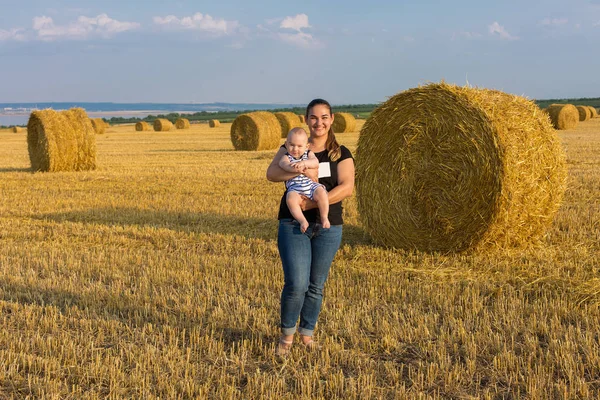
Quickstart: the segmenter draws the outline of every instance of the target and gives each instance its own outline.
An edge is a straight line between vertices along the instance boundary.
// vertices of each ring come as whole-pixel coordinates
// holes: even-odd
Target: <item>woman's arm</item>
[[[276,154],[268,168],[266,172],[266,177],[268,181],[275,182],[282,182],[293,178],[301,174],[298,172],[286,172],[279,166],[279,162],[286,152],[286,148],[281,147]]]
[[[328,192],[329,204],[335,204],[352,195],[354,189],[355,175],[355,170],[353,158],[347,158],[337,164],[337,177],[338,185]],[[317,208],[317,203],[307,198],[304,198],[301,204],[301,208],[304,210],[308,210],[313,208]]]

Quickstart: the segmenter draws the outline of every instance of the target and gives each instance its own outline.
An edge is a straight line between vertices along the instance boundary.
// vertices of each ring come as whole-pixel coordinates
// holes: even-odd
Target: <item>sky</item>
[[[500,90],[534,99],[600,97],[600,0],[413,0],[353,0],[303,1],[263,0],[173,1],[143,0],[0,0],[0,102],[119,102],[208,103],[212,102],[305,104],[315,97],[325,98],[333,104],[379,103],[399,92],[431,82],[446,82]]]

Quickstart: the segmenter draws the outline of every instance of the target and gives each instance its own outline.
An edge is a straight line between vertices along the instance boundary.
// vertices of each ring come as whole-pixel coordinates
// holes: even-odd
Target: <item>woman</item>
[[[312,337],[321,307],[323,295],[323,289],[333,259],[340,245],[342,236],[342,200],[350,196],[354,188],[354,162],[350,151],[345,147],[338,144],[331,128],[334,118],[330,104],[322,99],[315,99],[308,104],[305,117],[310,133],[310,149],[319,160],[318,176],[308,176],[312,179],[324,185],[328,191],[330,228],[325,230],[319,222],[319,213],[315,202],[305,198],[302,204],[303,213],[309,222],[309,228],[302,234],[298,221],[294,220],[286,204],[286,193],[281,200],[279,214],[278,247],[284,274],[284,285],[281,296],[281,336],[276,347],[276,353],[283,356],[290,352],[298,318],[300,319],[299,332],[302,344],[308,349],[315,349],[319,347]],[[286,172],[277,165],[287,150],[282,145],[267,170],[267,180],[275,182],[282,182],[297,176],[298,172]]]

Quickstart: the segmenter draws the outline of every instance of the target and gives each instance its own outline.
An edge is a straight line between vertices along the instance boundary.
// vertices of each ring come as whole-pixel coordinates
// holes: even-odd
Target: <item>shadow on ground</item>
[[[267,241],[276,240],[278,222],[274,219],[205,213],[179,212],[172,212],[157,210],[147,210],[132,208],[102,208],[56,213],[41,214],[33,218],[40,220],[48,220],[58,222],[72,222],[124,227],[129,226],[148,227],[169,229],[187,233],[201,233],[231,235],[238,235],[250,239],[256,238]],[[361,245],[372,244],[368,234],[360,227],[346,224],[344,228],[343,244],[352,245]]]
[[[31,168],[20,168],[12,167],[8,167],[6,168],[0,168],[0,173],[23,172],[33,172]]]

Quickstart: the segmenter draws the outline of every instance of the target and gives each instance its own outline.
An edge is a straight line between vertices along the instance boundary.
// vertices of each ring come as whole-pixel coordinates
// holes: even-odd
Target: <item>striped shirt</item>
[[[313,181],[307,177],[303,174],[301,174],[285,182],[285,185],[288,192],[291,191],[296,192],[309,198],[314,201],[314,191],[319,187],[326,188],[321,184]],[[286,155],[290,161],[291,165],[308,159],[309,150],[306,150],[298,160],[288,153]]]

